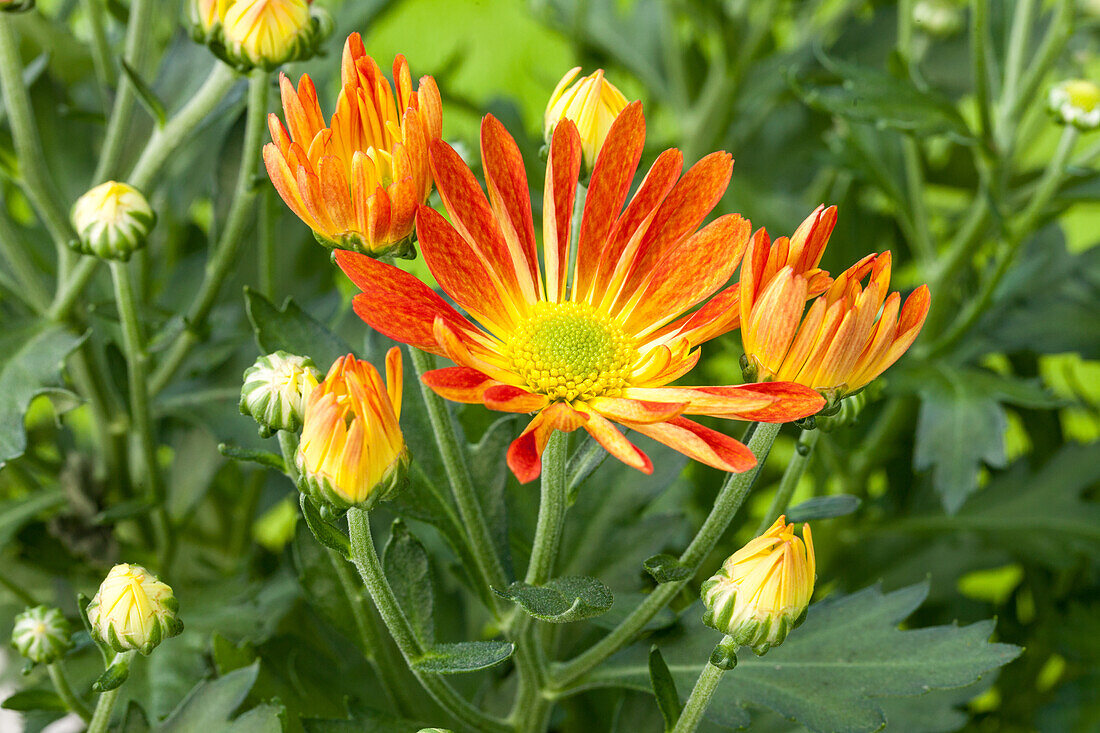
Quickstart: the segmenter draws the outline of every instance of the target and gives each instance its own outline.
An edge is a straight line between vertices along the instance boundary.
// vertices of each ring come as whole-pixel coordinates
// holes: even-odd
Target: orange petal
[[[543,208],[543,236],[546,271],[546,298],[555,302],[563,300],[568,273],[570,242],[572,234],[572,218],[582,155],[580,138],[575,125],[571,120],[563,119],[555,127],[547,162]]]
[[[608,418],[617,422],[648,423],[662,422],[682,414],[688,406],[687,402],[670,402],[650,401],[638,399],[603,397],[598,397],[587,401],[593,410]]]
[[[731,386],[709,386],[690,388],[696,391],[731,399],[730,408],[720,411],[708,410],[702,413],[724,418],[775,423],[788,422],[804,418],[817,413],[825,406],[825,400],[815,389],[791,382],[768,382]],[[768,397],[769,403],[761,407],[753,407],[752,402]],[[741,406],[735,404],[737,399],[744,400]]]
[[[757,462],[752,452],[744,445],[730,437],[682,417],[677,417],[669,421],[655,424],[627,423],[623,424],[669,446],[693,459],[721,470],[740,473],[748,470],[755,466]]]
[[[519,148],[512,137],[495,117],[490,114],[483,118],[481,129],[481,149],[484,175],[493,211],[518,269],[524,269],[531,283],[538,283],[538,272],[537,253],[527,178]]]
[[[484,391],[500,383],[478,371],[467,367],[447,367],[426,372],[421,377],[421,381],[438,394],[446,399],[457,402],[475,404],[484,402]]]
[[[510,446],[507,453],[507,464],[521,483],[527,483],[538,477],[541,472],[541,455],[554,429],[569,433],[585,424],[587,418],[573,410],[568,404],[558,402],[551,405],[536,415],[526,429]]]
[[[590,411],[584,409],[584,403],[579,403],[576,408],[586,413],[588,419],[584,426],[586,431],[610,454],[626,464],[647,474],[651,474],[653,470],[652,462],[646,454],[630,442],[612,423],[601,415],[594,409]]]
[[[484,403],[489,409],[506,412],[525,413],[535,412],[544,408],[549,404],[548,398],[544,395],[533,393],[519,387],[501,384],[490,387],[484,392]]]

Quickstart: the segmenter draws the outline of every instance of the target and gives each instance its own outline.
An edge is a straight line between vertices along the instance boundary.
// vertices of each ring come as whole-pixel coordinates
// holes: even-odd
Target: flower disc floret
[[[508,348],[514,367],[533,392],[544,394],[552,401],[588,400],[600,396],[618,396],[628,382],[630,368],[636,356],[632,341],[621,328],[586,304],[573,302],[557,303],[543,301],[536,304],[533,315],[517,328]]]

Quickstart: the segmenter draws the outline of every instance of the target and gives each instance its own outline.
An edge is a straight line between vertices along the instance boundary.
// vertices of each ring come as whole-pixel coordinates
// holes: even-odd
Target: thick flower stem
[[[716,498],[714,506],[701,528],[678,561],[692,572],[685,579],[659,585],[652,593],[607,635],[593,646],[572,660],[557,667],[551,677],[552,691],[561,692],[582,676],[634,640],[649,621],[676,596],[697,572],[728,527],[747,496],[782,425],[756,422],[752,427],[747,444],[757,458],[757,465],[745,473],[729,475]]]
[[[794,455],[785,470],[779,486],[768,510],[754,534],[759,535],[766,531],[777,518],[785,512],[798,485],[812,457],[813,450],[820,437],[820,430],[815,429],[801,431]]]
[[[424,373],[434,368],[432,355],[410,346],[408,351],[415,370],[445,470],[458,506],[460,515],[467,532],[470,549],[478,565],[477,569],[483,583],[487,586],[504,587],[508,581],[496,549],[481,505],[476,495],[463,448],[459,444],[451,416],[444,401],[420,380]],[[491,600],[490,611],[499,617],[499,612],[495,600]]]
[[[205,275],[199,291],[185,317],[183,330],[176,336],[165,357],[152,376],[150,390],[153,395],[164,389],[199,340],[202,327],[214,306],[221,287],[235,264],[245,232],[252,217],[256,195],[254,176],[260,156],[267,117],[267,107],[269,91],[269,73],[257,68],[250,74],[248,106],[244,144],[234,195],[225,224],[206,266]]]
[[[455,691],[440,675],[418,671],[414,664],[426,652],[400,607],[392,589],[386,579],[374,546],[367,512],[353,507],[347,513],[351,548],[351,557],[383,620],[406,662],[421,684],[445,711],[474,731],[492,733],[504,733],[510,729],[503,722],[484,713],[476,708]]]
[[[154,530],[163,571],[170,553],[167,516],[161,503],[161,493],[156,461],[156,444],[150,408],[147,376],[148,357],[137,311],[137,305],[128,264],[115,261],[110,264],[123,338],[122,345],[127,364],[131,419],[130,423],[132,444],[136,447],[132,460],[132,473],[137,486],[143,489],[146,500],[156,508],[153,513]]]
[[[92,717],[92,712],[82,700],[75,694],[70,685],[60,662],[47,665],[47,670],[53,686],[64,703],[67,709],[76,714],[87,723]]]
[[[111,719],[117,699],[121,690],[121,685],[113,689],[101,693],[98,700],[87,729],[84,733],[108,733]],[[113,665],[123,661],[127,664],[132,663],[135,651],[127,651],[115,655],[114,659],[109,663]]]
[[[698,727],[718,685],[727,670],[708,662],[704,666],[700,674],[685,706],[673,729],[673,733],[692,733]],[[727,636],[720,642],[719,646],[729,646],[734,643],[731,637]]]

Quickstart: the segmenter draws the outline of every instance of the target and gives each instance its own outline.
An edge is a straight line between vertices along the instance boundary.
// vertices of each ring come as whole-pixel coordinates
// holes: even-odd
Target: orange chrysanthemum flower
[[[791,266],[783,267],[766,280],[760,279],[760,296],[746,308],[743,299],[742,332],[747,376],[796,382],[816,389],[827,395],[832,403],[862,388],[888,368],[909,348],[921,330],[930,305],[930,290],[924,284],[912,293],[902,307],[899,292],[888,293],[892,256],[888,253],[869,255],[836,278],[803,316],[807,295],[814,296],[821,279],[797,273]],[[866,289],[859,283],[869,276]],[[747,288],[742,274],[742,289]]]
[[[431,76],[421,77],[417,91],[413,91],[408,63],[402,55],[393,64],[394,91],[373,59],[367,56],[359,33],[348,37],[344,48],[341,72],[342,88],[330,124],[325,124],[311,77],[303,74],[296,92],[286,75],[280,77],[282,99],[289,132],[273,113],[268,120],[273,142],[264,147],[264,159],[270,178],[285,202],[313,231],[324,245],[373,255],[412,256],[412,238],[417,207],[428,199],[433,184],[428,159],[429,143],[441,136],[441,103],[438,89]]]
[[[370,326],[395,339],[451,359],[458,365],[426,373],[424,382],[443,397],[503,411],[538,413],[508,451],[508,464],[522,482],[539,476],[542,452],[552,432],[584,428],[615,457],[646,472],[653,470],[649,459],[612,425],[613,421],[667,444],[701,462],[728,471],[746,471],[757,460],[740,442],[685,418],[686,414],[778,422],[815,414],[825,402],[814,390],[783,383],[706,387],[666,387],[695,366],[709,321],[722,313],[665,325],[682,312],[706,300],[733,275],[749,237],[750,223],[737,214],[724,215],[696,231],[727,188],[733,161],[724,151],[706,156],[681,177],[682,154],[673,148],[660,155],[624,210],[624,204],[644,147],[645,123],[640,103],[633,103],[616,120],[597,159],[584,207],[574,261],[571,251],[572,216],[581,162],[581,142],[575,125],[567,119],[557,125],[549,151],[543,206],[543,263],[540,269],[526,174],[517,145],[498,120],[488,115],[481,126],[481,149],[488,199],[459,155],[441,140],[431,143],[431,168],[451,222],[427,206],[418,210],[417,232],[426,263],[443,289],[473,320],[468,320],[418,279],[386,263],[340,251],[336,261],[363,292],[354,299],[355,310]]]

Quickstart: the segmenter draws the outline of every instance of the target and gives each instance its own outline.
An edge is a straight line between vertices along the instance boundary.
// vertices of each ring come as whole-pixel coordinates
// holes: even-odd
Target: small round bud
[[[222,15],[220,11],[228,4],[225,0],[190,0],[188,10],[188,19],[192,38],[197,42],[205,44],[215,39],[221,28]]]
[[[306,403],[304,422],[296,460],[300,473],[299,488],[319,505],[338,512],[353,506],[368,508],[389,496],[403,484],[410,458],[398,421],[402,396],[402,363],[399,349],[393,347],[387,355],[386,364],[388,388],[372,365],[349,354],[334,363],[325,379],[310,395]]]
[[[1060,124],[1072,125],[1083,131],[1091,130],[1100,126],[1100,86],[1089,80],[1074,79],[1061,82],[1052,88],[1049,95],[1049,109]]]
[[[73,645],[70,625],[59,609],[41,606],[28,609],[16,616],[12,634],[12,644],[20,655],[34,663],[52,664],[62,657]]]
[[[943,38],[949,37],[959,32],[964,27],[963,6],[956,0],[920,0],[913,6],[912,15],[915,25],[924,32],[932,36]]]
[[[164,639],[178,635],[183,629],[183,623],[177,616],[179,605],[170,587],[159,580],[142,566],[131,564],[119,564],[112,569],[87,607],[87,615],[95,638],[118,652],[137,650],[146,656]]]
[[[132,253],[144,246],[146,239],[156,220],[156,216],[141,192],[125,183],[110,181],[93,188],[80,197],[72,208],[71,221],[79,239],[70,244],[77,251],[107,259],[128,260]]]
[[[261,357],[245,371],[239,407],[242,414],[249,415],[259,424],[261,436],[267,437],[279,430],[295,432],[301,428],[306,398],[318,385],[321,374],[310,358],[278,351]]]
[[[783,642],[790,630],[801,623],[813,592],[815,577],[815,559],[811,533],[808,525],[803,525],[804,541],[794,534],[794,525],[787,525],[782,515],[764,534],[752,540],[727,560],[715,575],[702,584],[702,598],[706,607],[703,618],[705,624],[731,637],[736,645],[749,645],[758,656]]]
[[[544,134],[547,145],[551,141],[555,127],[560,120],[569,119],[577,126],[583,154],[583,167],[590,173],[614,121],[628,104],[626,97],[610,82],[606,80],[603,69],[599,69],[589,76],[573,81],[581,69],[577,67],[569,71],[560,81],[550,97],[544,117]]]
[[[316,54],[320,43],[330,34],[333,26],[330,16],[320,8],[311,7],[311,0],[218,0],[212,12],[209,0],[192,0],[192,35],[197,39],[207,43],[216,54],[228,63],[242,70],[259,67],[270,71],[284,63],[308,59]]]

